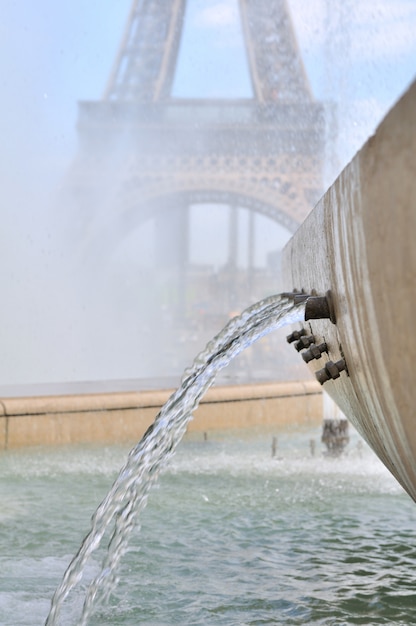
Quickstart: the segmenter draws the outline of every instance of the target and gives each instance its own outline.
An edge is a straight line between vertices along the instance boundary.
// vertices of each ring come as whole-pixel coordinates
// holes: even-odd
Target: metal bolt
[[[307,336],[302,336],[299,341],[295,344],[295,347],[298,352],[309,347],[309,346],[315,342],[315,339],[313,335],[309,335]]]
[[[321,356],[323,352],[327,352],[327,345],[325,342],[319,345],[311,344],[310,348],[305,352],[302,355],[303,360],[307,363],[310,361],[314,359],[319,359]]]
[[[294,341],[298,341],[302,336],[306,334],[306,329],[302,328],[304,329],[294,331],[289,335],[286,338],[288,343],[293,343]]]
[[[321,385],[331,379],[336,379],[340,377],[341,371],[346,370],[346,363],[343,358],[335,363],[329,360],[325,365],[325,367],[315,373],[316,378]]]

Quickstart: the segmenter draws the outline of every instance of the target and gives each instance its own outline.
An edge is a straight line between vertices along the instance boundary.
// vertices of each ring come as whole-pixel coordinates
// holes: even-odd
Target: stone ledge
[[[153,421],[159,410],[171,395],[172,390],[90,394],[67,396],[47,396],[0,399],[0,445],[3,449],[33,445],[59,445],[73,443],[118,443],[138,440]],[[188,431],[202,431],[263,425],[282,425],[305,423],[320,423],[322,419],[322,397],[320,385],[314,381],[271,383],[211,388],[204,397],[195,413],[196,418],[189,423]]]

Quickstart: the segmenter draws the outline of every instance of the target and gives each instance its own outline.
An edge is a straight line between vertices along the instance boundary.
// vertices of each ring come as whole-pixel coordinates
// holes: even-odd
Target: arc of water
[[[176,449],[201,398],[214,381],[215,375],[243,350],[260,338],[283,325],[302,320],[304,316],[304,303],[295,305],[293,300],[283,295],[275,295],[256,303],[231,320],[218,335],[213,338],[196,358],[193,364],[183,375],[181,386],[172,394],[140,441],[131,451],[123,468],[107,495],[98,507],[92,518],[91,529],[66,571],[61,583],[55,592],[45,626],[57,626],[62,606],[71,589],[81,580],[85,565],[92,553],[98,548],[107,529],[115,517],[114,528],[100,573],[91,583],[87,592],[79,626],[85,626],[97,599],[109,596],[117,582],[117,567],[127,548],[130,535],[137,524],[138,513],[145,507],[150,488]]]

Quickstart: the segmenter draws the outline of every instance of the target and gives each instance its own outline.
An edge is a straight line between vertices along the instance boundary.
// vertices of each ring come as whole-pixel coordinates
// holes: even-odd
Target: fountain
[[[414,225],[415,90],[413,86],[350,166],[343,173],[286,249],[286,287],[289,295],[282,300],[286,311],[306,309],[305,319],[298,319],[290,337],[299,354],[405,489],[416,500],[414,405],[412,362],[415,351],[410,333],[413,317],[415,268]],[[408,584],[412,589],[412,553],[399,556],[412,539],[411,509],[395,485],[388,483],[395,513],[401,512],[402,543],[396,539],[400,532],[383,535],[375,504],[378,494],[358,475],[360,490],[348,489],[348,478],[354,471],[342,459],[328,481],[328,468],[287,456],[279,438],[279,457],[275,455],[277,443],[265,470],[258,457],[242,471],[234,456],[231,477],[233,490],[224,497],[235,504],[232,514],[218,515],[220,508],[209,510],[213,528],[209,541],[223,547],[232,543],[225,567],[233,587],[239,565],[250,576],[258,562],[274,563],[259,584],[266,590],[262,604],[249,589],[238,605],[231,591],[228,600],[212,567],[209,580],[200,579],[194,597],[205,583],[210,583],[211,598],[195,622],[242,623],[286,621],[298,624],[340,619],[353,612],[358,622],[371,618],[378,622],[381,609],[386,608],[386,620],[406,623],[414,617],[414,595],[399,592]],[[110,521],[115,523],[109,549],[102,564],[93,574],[80,623],[86,625],[97,597],[108,596],[117,581],[117,567],[135,527],[137,513],[144,507],[149,489],[165,462],[170,458],[202,394],[213,380],[216,368],[223,367],[232,355],[277,325],[282,298],[255,305],[256,309],[233,323],[186,375],[180,388],[129,457],[120,476],[94,516],[93,528],[71,565],[57,594],[47,624],[57,623],[61,605],[82,574],[85,561],[103,538]],[[32,509],[12,496],[20,474],[12,469],[0,520],[14,521],[26,516],[33,535],[23,539],[18,530],[10,539],[24,551],[41,551],[42,539],[33,521]],[[407,568],[405,578],[379,570],[382,559],[390,546],[398,570]],[[208,504],[220,493],[221,481],[211,481],[215,486],[198,483],[201,499]],[[37,498],[36,472],[31,464],[24,477],[32,504]],[[347,546],[342,556],[345,568],[335,577],[333,555],[341,543]],[[191,621],[183,606],[190,603],[192,592],[181,596],[183,604],[172,623]],[[365,467],[382,489],[389,478],[369,463]],[[360,590],[353,605],[345,579],[354,575]],[[163,523],[149,537],[165,553]],[[174,555],[184,570],[197,551],[182,551]],[[356,498],[354,514],[345,512],[344,494]],[[61,512],[77,525],[77,515],[71,517],[71,502],[62,501]],[[165,610],[162,618],[145,616],[146,623],[160,623],[172,616]],[[162,518],[174,517],[171,506],[160,507]],[[370,499],[370,511],[362,524],[362,508]],[[328,504],[334,500],[340,512],[335,524],[330,523],[337,515]],[[33,579],[38,577],[37,563],[27,565]],[[312,535],[319,550],[304,549]],[[254,493],[242,490],[243,482],[254,484]],[[386,540],[370,543],[374,530]],[[185,521],[192,517],[194,502],[190,502]],[[332,597],[326,608],[322,608],[322,596]],[[396,605],[401,602],[410,606],[408,614]],[[284,569],[291,583],[276,575]],[[233,525],[235,511],[240,512],[239,524]],[[389,594],[389,588],[400,597],[397,603]],[[370,555],[378,546],[377,558],[372,563]],[[201,609],[194,598],[190,611]],[[314,587],[314,580],[321,580],[324,588]],[[35,470],[42,472],[43,457]],[[10,570],[3,573],[6,587]],[[190,486],[183,480],[183,494]],[[151,570],[152,555],[145,565]],[[93,497],[90,492],[81,507]],[[12,625],[23,619],[19,613]],[[58,479],[58,490],[66,491]],[[311,615],[318,606],[322,613]],[[78,481],[86,480],[80,471]],[[220,536],[226,527],[230,534]],[[5,453],[3,463],[11,457]]]
[[[171,397],[141,441],[131,452],[127,462],[106,498],[98,508],[93,518],[92,528],[67,570],[61,584],[56,591],[46,626],[57,625],[61,607],[70,590],[80,581],[87,560],[100,543],[106,529],[115,517],[114,530],[102,568],[87,592],[80,624],[86,625],[97,597],[108,597],[117,582],[117,566],[127,547],[128,538],[136,524],[135,518],[146,502],[148,490],[180,440],[200,398],[213,381],[216,373],[244,348],[263,335],[285,323],[296,321],[302,325],[287,337],[315,373],[318,380],[354,424],[387,467],[409,494],[416,500],[415,431],[412,425],[415,400],[412,383],[411,359],[415,349],[405,332],[393,333],[393,320],[400,330],[410,328],[415,293],[413,284],[416,255],[412,240],[416,215],[414,200],[416,193],[414,178],[411,173],[416,146],[416,82],[383,122],[376,133],[342,174],[286,248],[286,277],[303,291],[294,290],[258,303],[230,322],[196,359],[192,368],[185,373],[181,387]]]

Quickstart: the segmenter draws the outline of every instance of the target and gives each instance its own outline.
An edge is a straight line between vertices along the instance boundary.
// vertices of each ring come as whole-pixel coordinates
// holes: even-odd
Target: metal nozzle
[[[280,295],[294,301],[294,304],[299,304],[304,301],[308,298],[310,297],[309,294],[302,293],[295,290],[292,292],[284,292]]]
[[[305,321],[311,319],[329,319],[335,325],[336,321],[331,292],[327,291],[326,295],[321,297],[313,296],[308,297],[305,306]]]

